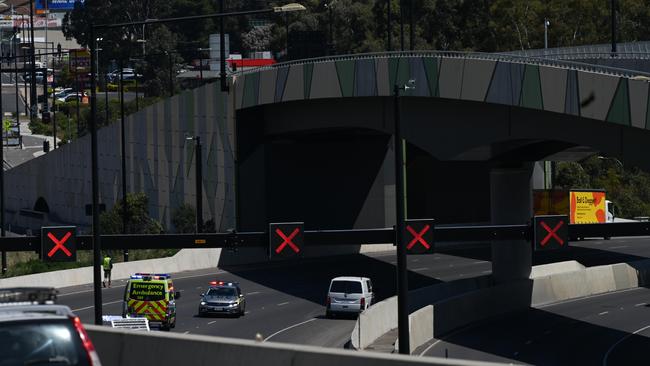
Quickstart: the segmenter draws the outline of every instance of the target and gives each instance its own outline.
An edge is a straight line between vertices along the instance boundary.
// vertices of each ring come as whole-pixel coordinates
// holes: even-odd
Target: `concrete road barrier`
[[[368,365],[377,366],[418,365],[481,366],[504,365],[495,363],[436,358],[431,357],[421,358],[399,355],[371,353],[278,343],[263,343],[252,341],[228,338],[156,332],[136,332],[91,325],[85,325],[91,339],[104,366],[134,366],[149,365],[166,366],[191,365],[195,366],[210,365],[246,366],[262,364],[266,366],[332,366],[361,366]]]
[[[171,257],[127,262],[115,263],[112,272],[112,280],[126,279],[132,274],[138,272],[162,273],[169,272],[176,272],[217,267],[220,255],[222,249],[183,249]],[[84,267],[74,269],[48,272],[0,279],[0,287],[27,286],[66,287],[93,283],[93,267]]]
[[[545,305],[561,301],[648,285],[650,284],[650,259],[633,262],[591,267],[586,268],[577,262],[569,261],[532,267],[531,280],[491,286],[488,276],[476,279],[474,283],[467,280],[457,281],[422,288],[409,293],[409,302],[411,313],[409,317],[410,343],[411,352],[428,341],[471,323],[509,312]],[[358,349],[364,349],[380,336],[397,327],[397,299],[394,297],[376,304],[360,316],[351,335],[352,345]]]

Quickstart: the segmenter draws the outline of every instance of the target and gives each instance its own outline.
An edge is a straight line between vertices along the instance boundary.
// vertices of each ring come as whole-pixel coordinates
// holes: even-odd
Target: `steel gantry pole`
[[[95,26],[91,23],[90,30],[90,54],[91,60],[90,64],[91,72],[91,97],[90,95],[91,112],[89,118],[89,127],[91,135],[91,159],[92,201],[92,222],[93,244],[93,270],[95,325],[102,325],[102,303],[100,262],[101,264],[101,248],[99,218],[99,190],[97,132],[95,117],[96,105],[96,74],[94,58],[96,57],[95,48],[96,50]]]

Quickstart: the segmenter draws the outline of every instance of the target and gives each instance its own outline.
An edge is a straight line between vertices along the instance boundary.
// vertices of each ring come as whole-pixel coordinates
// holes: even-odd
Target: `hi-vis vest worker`
[[[103,258],[103,269],[106,271],[110,271],[112,268],[112,261],[111,257],[107,256]]]
[[[174,292],[173,283],[169,274],[159,274],[137,273],[131,276],[125,288],[123,307],[123,317],[146,317],[152,323],[160,323],[161,329],[168,330],[175,327],[176,321],[176,307],[175,300],[180,297],[180,292]]]

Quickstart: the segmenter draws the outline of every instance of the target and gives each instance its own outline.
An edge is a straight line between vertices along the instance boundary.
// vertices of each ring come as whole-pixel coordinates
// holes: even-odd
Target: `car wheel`
[[[239,316],[245,316],[245,306],[241,308],[240,311]]]
[[[170,329],[170,328],[169,324],[165,323],[162,323],[160,327],[161,330],[164,331],[169,331]]]

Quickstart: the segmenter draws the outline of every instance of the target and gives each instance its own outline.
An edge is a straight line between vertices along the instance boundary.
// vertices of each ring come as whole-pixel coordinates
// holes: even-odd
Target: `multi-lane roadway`
[[[342,347],[347,341],[354,324],[354,318],[325,319],[323,305],[330,278],[342,275],[355,275],[372,277],[379,300],[395,294],[395,256],[391,251],[367,255],[353,255],[304,260],[288,264],[277,263],[185,272],[173,275],[175,286],[183,293],[177,304],[178,322],[173,332],[222,336],[251,339],[259,332],[267,341],[273,341],[335,347]],[[484,326],[453,334],[434,345],[428,344],[425,354],[444,355],[445,349],[450,357],[460,358],[466,354],[469,358],[537,363],[537,356],[522,356],[536,341],[540,346],[540,356],[551,357],[541,350],[557,342],[567,347],[566,343],[589,345],[588,341],[559,336],[570,334],[561,327],[593,324],[584,317],[595,316],[600,320],[611,319],[613,323],[605,323],[584,330],[574,329],[582,337],[594,333],[591,329],[612,330],[603,342],[615,340],[644,326],[641,321],[634,329],[635,320],[626,322],[627,317],[638,317],[650,308],[640,304],[650,301],[650,295],[644,290],[635,290],[555,305],[521,314],[510,315]],[[489,247],[479,246],[469,248],[445,249],[434,255],[408,257],[410,287],[415,288],[439,282],[490,274]],[[535,264],[564,260],[575,259],[588,266],[650,258],[650,238],[622,238],[608,241],[590,240],[574,243],[574,248],[561,254],[535,255]],[[215,316],[203,318],[197,316],[199,296],[211,280],[238,281],[247,297],[247,314],[241,318]],[[69,306],[86,322],[91,323],[94,318],[92,287],[88,286],[61,289],[60,302]],[[103,290],[103,314],[120,315],[125,281],[116,281],[111,288]],[[621,357],[622,351],[638,340],[638,335],[622,341],[610,354],[610,359]],[[580,346],[586,353],[590,347]],[[612,308],[593,312],[607,306]],[[568,358],[576,363],[579,358]],[[534,324],[546,325],[542,329]],[[643,328],[638,334],[649,331]],[[546,364],[555,364],[552,359]],[[523,332],[530,329],[532,333]]]

